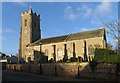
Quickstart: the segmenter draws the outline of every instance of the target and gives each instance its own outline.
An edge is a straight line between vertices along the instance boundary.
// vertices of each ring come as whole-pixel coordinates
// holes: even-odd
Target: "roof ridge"
[[[40,39],[40,40],[45,39],[47,39],[59,37],[68,36],[69,34],[68,35],[64,35],[58,36],[49,37]]]
[[[73,33],[74,36],[74,34],[83,33],[95,31],[102,30],[105,28],[99,28],[101,29],[96,29],[87,31],[81,32]]]

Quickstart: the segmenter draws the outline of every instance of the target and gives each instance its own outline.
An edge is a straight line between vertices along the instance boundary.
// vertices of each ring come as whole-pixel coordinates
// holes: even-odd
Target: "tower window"
[[[25,18],[25,26],[27,26],[27,20]]]

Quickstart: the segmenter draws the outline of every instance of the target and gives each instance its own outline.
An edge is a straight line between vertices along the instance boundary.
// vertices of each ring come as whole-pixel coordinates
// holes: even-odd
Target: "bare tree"
[[[117,47],[118,52],[120,55],[120,26],[119,28],[120,24],[120,21],[119,20],[115,20],[109,23],[107,23],[103,22],[104,25],[106,29],[106,31],[110,36],[111,34],[111,37],[115,40]]]

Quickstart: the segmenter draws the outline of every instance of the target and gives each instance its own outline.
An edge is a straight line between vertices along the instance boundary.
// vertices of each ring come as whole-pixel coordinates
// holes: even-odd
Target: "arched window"
[[[94,47],[91,45],[89,45],[88,48],[88,55],[93,55],[94,53]]]
[[[67,54],[68,58],[71,58],[71,52],[69,48],[67,50]]]
[[[58,57],[61,57],[62,55],[62,50],[59,48],[57,51]]]
[[[48,56],[49,52],[46,48],[45,53],[45,55]]]
[[[67,55],[70,56],[70,49],[68,47],[67,51]]]

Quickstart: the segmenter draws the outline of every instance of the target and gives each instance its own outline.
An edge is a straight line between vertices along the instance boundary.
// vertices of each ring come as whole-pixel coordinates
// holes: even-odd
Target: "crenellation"
[[[37,15],[40,20],[40,14]]]

